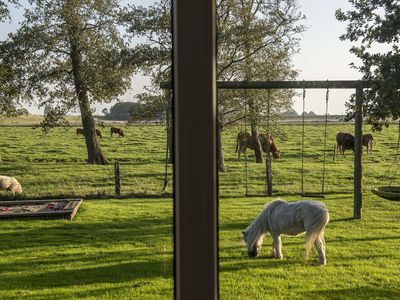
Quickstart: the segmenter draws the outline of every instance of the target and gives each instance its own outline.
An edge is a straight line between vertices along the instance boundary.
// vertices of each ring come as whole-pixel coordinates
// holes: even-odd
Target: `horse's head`
[[[250,258],[251,257],[256,257],[259,255],[261,248],[261,244],[254,243],[254,241],[250,241],[248,232],[246,231],[242,231],[243,236],[243,240],[244,240],[247,246],[247,252]]]
[[[277,150],[271,153],[273,153],[273,157],[276,159],[280,159],[281,158],[281,154],[280,150],[276,149]]]

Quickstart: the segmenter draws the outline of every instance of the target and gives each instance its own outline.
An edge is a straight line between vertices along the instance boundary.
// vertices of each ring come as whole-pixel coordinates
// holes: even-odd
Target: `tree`
[[[356,43],[349,51],[361,59],[362,65],[357,67],[353,62],[352,66],[360,70],[363,75],[363,80],[370,81],[373,86],[364,93],[364,114],[369,122],[375,129],[380,130],[383,125],[388,126],[390,120],[395,120],[400,118],[400,94],[399,90],[400,74],[400,50],[399,46],[400,36],[400,6],[398,1],[383,0],[365,1],[355,1],[353,0],[349,2],[353,5],[354,10],[345,12],[340,9],[336,10],[336,17],[339,21],[348,22],[346,33],[341,36],[341,40],[347,40]],[[355,98],[354,94],[347,105],[348,109],[347,117],[351,118],[354,113]],[[381,49],[383,44],[389,50],[385,52]]]
[[[17,0],[10,0],[6,1],[0,1],[0,22],[2,22],[6,19],[10,17],[10,13],[8,5],[8,3],[17,5],[19,1]]]
[[[286,71],[292,69],[289,57],[295,50],[297,43],[296,34],[304,30],[303,26],[297,24],[303,17],[298,11],[296,0],[273,0],[268,2],[248,0],[239,1],[229,0],[217,0],[217,42],[218,46],[217,59],[218,68],[217,73],[217,80],[256,80],[292,78],[293,73]],[[132,24],[127,30],[136,36],[141,36],[145,37],[145,42],[136,47],[136,51],[141,54],[140,68],[146,74],[153,77],[153,87],[148,92],[158,97],[143,97],[147,100],[152,99],[151,105],[155,107],[164,101],[164,109],[168,107],[166,101],[161,99],[168,99],[159,90],[159,81],[171,81],[171,50],[170,0],[161,0],[148,8],[137,6],[131,6],[130,10],[126,12],[125,21]],[[235,124],[244,119],[243,108],[243,93],[223,90],[218,92],[218,166],[220,171],[226,171],[222,148],[222,131],[229,126]],[[259,144],[257,130],[260,123],[255,121],[265,114],[265,101],[266,92],[259,91],[255,93],[250,93],[246,95],[259,95],[249,98],[251,110],[249,117],[252,124],[252,133],[258,138],[254,139]],[[271,103],[278,98],[278,93],[273,93]],[[260,158],[261,154],[260,147],[256,147]]]
[[[104,116],[108,116],[109,115],[109,111],[108,108],[104,108],[103,110],[102,108],[102,114],[103,112]]]
[[[138,110],[139,110],[141,105],[139,103],[133,102],[118,102],[110,108],[110,111],[107,117],[107,119],[116,120],[129,120],[130,116]]]
[[[21,26],[15,34],[10,34],[8,40],[2,43],[1,47],[2,61],[10,65],[17,74],[16,79],[20,88],[19,96],[30,101],[37,101],[40,106],[49,105],[53,108],[50,115],[46,115],[44,125],[49,126],[60,120],[70,111],[79,108],[85,135],[85,139],[89,163],[104,164],[108,163],[102,152],[95,133],[95,123],[92,112],[91,105],[96,102],[106,103],[115,100],[129,88],[133,69],[132,58],[128,47],[118,26],[119,21],[120,1],[110,0],[89,1],[85,0],[70,0],[54,1],[30,0],[31,6],[25,10],[24,19]]]
[[[16,101],[15,96],[19,93],[18,86],[14,82],[15,77],[16,75],[11,65],[4,62],[0,56],[0,117],[10,117],[19,115],[23,114],[27,110],[18,108],[18,101]],[[14,0],[7,1],[0,1],[0,23],[5,21],[6,19],[10,17],[8,4],[17,4],[18,1]]]

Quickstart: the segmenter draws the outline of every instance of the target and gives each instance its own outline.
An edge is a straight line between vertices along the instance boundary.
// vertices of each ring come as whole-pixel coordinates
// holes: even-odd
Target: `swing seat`
[[[400,186],[381,186],[379,187],[375,187],[371,188],[371,191],[376,195],[385,199],[393,201],[400,201]]]

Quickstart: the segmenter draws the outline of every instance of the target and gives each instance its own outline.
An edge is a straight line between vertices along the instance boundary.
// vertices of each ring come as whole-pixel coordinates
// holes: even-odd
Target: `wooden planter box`
[[[64,218],[70,220],[74,217],[78,210],[80,205],[83,200],[81,199],[62,199],[58,200],[40,200],[8,201],[0,201],[0,219],[9,218],[35,217],[36,218]]]

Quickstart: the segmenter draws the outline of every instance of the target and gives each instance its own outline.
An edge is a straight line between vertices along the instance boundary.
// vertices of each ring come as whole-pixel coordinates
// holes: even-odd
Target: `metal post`
[[[362,81],[357,82],[356,92],[355,115],[355,132],[354,155],[354,215],[353,215],[355,219],[361,219],[362,217],[362,161],[362,128],[363,118],[362,114],[363,94],[363,88]]]

